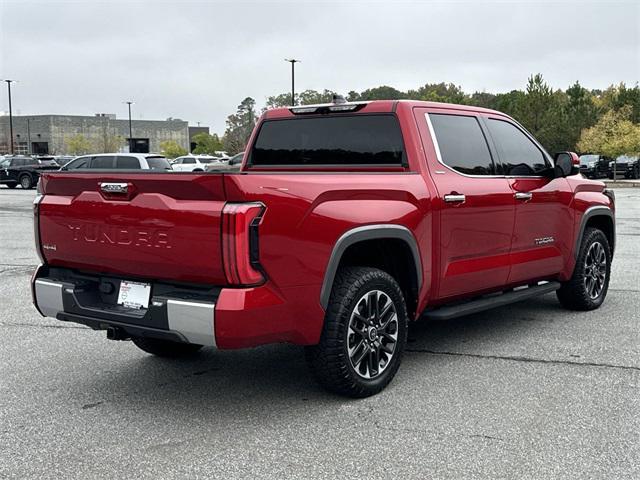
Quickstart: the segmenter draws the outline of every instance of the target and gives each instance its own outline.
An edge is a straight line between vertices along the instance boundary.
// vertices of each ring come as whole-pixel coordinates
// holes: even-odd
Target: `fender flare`
[[[574,252],[574,258],[577,258],[578,256],[587,222],[592,218],[599,216],[605,216],[611,218],[613,229],[612,233],[611,250],[613,256],[616,238],[616,231],[615,216],[612,210],[606,206],[593,206],[586,210],[582,217],[577,237],[576,238]]]
[[[373,224],[354,228],[347,231],[336,241],[326,268],[320,295],[320,305],[326,310],[328,304],[336,273],[342,257],[347,248],[354,244],[362,241],[378,239],[398,239],[404,241],[410,249],[415,265],[417,277],[417,285],[419,290],[422,286],[423,276],[421,258],[416,239],[408,228],[400,225],[390,224]]]

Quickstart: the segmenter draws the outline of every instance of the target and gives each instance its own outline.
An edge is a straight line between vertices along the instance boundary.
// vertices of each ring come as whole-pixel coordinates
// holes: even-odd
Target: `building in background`
[[[97,114],[93,116],[59,115],[33,115],[13,117],[14,151],[21,154],[50,154],[54,155],[76,153],[70,150],[71,144],[81,142],[88,146],[89,153],[94,153],[129,150],[129,119],[117,119],[114,114]],[[167,120],[132,120],[132,151],[140,153],[157,152],[161,150],[160,143],[166,141],[174,141],[183,148],[190,149],[190,133],[187,121],[176,119]],[[0,116],[0,154],[8,153],[10,149],[9,139],[10,135],[9,116]]]

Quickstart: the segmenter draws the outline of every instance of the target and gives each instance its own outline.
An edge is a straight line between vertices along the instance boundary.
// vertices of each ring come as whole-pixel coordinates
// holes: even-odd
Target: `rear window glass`
[[[120,156],[116,160],[116,169],[140,169],[140,162],[136,157]]]
[[[400,165],[405,163],[405,150],[399,125],[395,115],[357,115],[355,116],[333,116],[266,121],[262,125],[251,152],[250,163],[254,165]]]
[[[170,165],[168,161],[165,157],[147,157],[146,159],[148,164],[151,169],[157,170],[161,170],[170,169]]]

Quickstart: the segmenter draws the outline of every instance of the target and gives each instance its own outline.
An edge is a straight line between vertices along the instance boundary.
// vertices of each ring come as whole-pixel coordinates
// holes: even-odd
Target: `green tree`
[[[629,88],[623,83],[616,85],[612,85],[602,92],[596,91],[592,91],[597,103],[603,111],[614,110],[618,110],[627,105],[631,105],[631,115],[630,120],[635,123],[640,123],[640,88],[637,84],[634,88]]]
[[[582,152],[588,152],[597,153],[612,157],[626,154],[631,155],[640,155],[640,125],[631,121],[633,110],[631,106],[627,105],[617,110],[610,110],[606,112],[594,126],[583,130],[578,145],[578,150]]]
[[[225,150],[230,154],[234,154],[244,150],[255,125],[256,121],[255,104],[255,100],[250,97],[246,97],[239,105],[235,114],[229,115],[226,121],[226,130],[222,142]]]
[[[594,96],[577,81],[566,90],[567,100],[565,105],[566,119],[567,125],[565,130],[567,147],[568,150],[576,150],[577,143],[583,130],[592,126],[598,121],[600,114],[600,110],[594,101]]]
[[[315,104],[328,103],[332,102],[335,92],[326,89],[320,92],[313,90],[306,90],[300,93],[298,97],[298,104],[303,105],[311,105]]]
[[[296,94],[295,95],[296,105],[306,105],[326,103],[331,103],[334,93],[336,92],[326,89],[321,92],[312,89],[308,89]],[[268,97],[266,101],[266,109],[291,106],[291,93],[282,93],[278,95]]]
[[[553,152],[565,150],[569,147],[566,140],[568,123],[566,119],[566,111],[564,107],[566,100],[566,94],[561,91],[554,92],[552,88],[545,82],[541,74],[537,74],[529,77],[524,96],[520,96],[514,106],[514,111],[510,113],[528,130],[533,134],[548,151]]]
[[[161,153],[166,157],[172,159],[185,155],[189,152],[181,146],[174,140],[168,140],[160,143]]]
[[[360,101],[381,100],[395,100],[405,98],[407,98],[406,93],[389,86],[383,85],[383,86],[367,89],[358,94],[355,92],[350,92],[348,96],[350,100],[354,101],[356,100]],[[358,98],[351,98],[354,96]]]
[[[81,155],[86,154],[91,152],[92,148],[92,144],[89,139],[85,135],[78,134],[66,139],[65,140],[65,152],[74,155]]]
[[[443,102],[448,103],[463,104],[467,103],[468,97],[461,88],[452,83],[446,83],[443,82],[435,84],[426,84],[420,87],[416,90],[409,90],[407,93],[405,98],[419,100]]]
[[[468,103],[471,105],[477,106],[485,108],[495,108],[496,96],[495,94],[486,92],[474,92],[468,100]]]
[[[209,134],[205,132],[201,132],[193,136],[193,140],[196,142],[196,147],[193,151],[194,154],[202,154],[215,155],[217,151],[223,151],[223,146],[222,142],[217,134]]]
[[[291,93],[282,93],[278,95],[267,97],[265,109],[269,109],[273,108],[291,106]],[[298,95],[296,95],[296,104],[297,102]]]

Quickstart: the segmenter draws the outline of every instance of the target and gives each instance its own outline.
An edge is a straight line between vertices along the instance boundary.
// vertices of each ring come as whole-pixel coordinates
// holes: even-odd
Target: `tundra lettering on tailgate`
[[[73,232],[73,241],[84,241],[90,243],[97,243],[117,245],[129,245],[147,247],[163,248],[168,249],[172,248],[168,231],[164,229],[153,228],[141,229],[129,227],[113,226],[102,224],[83,223],[81,224],[68,224],[69,229]]]

